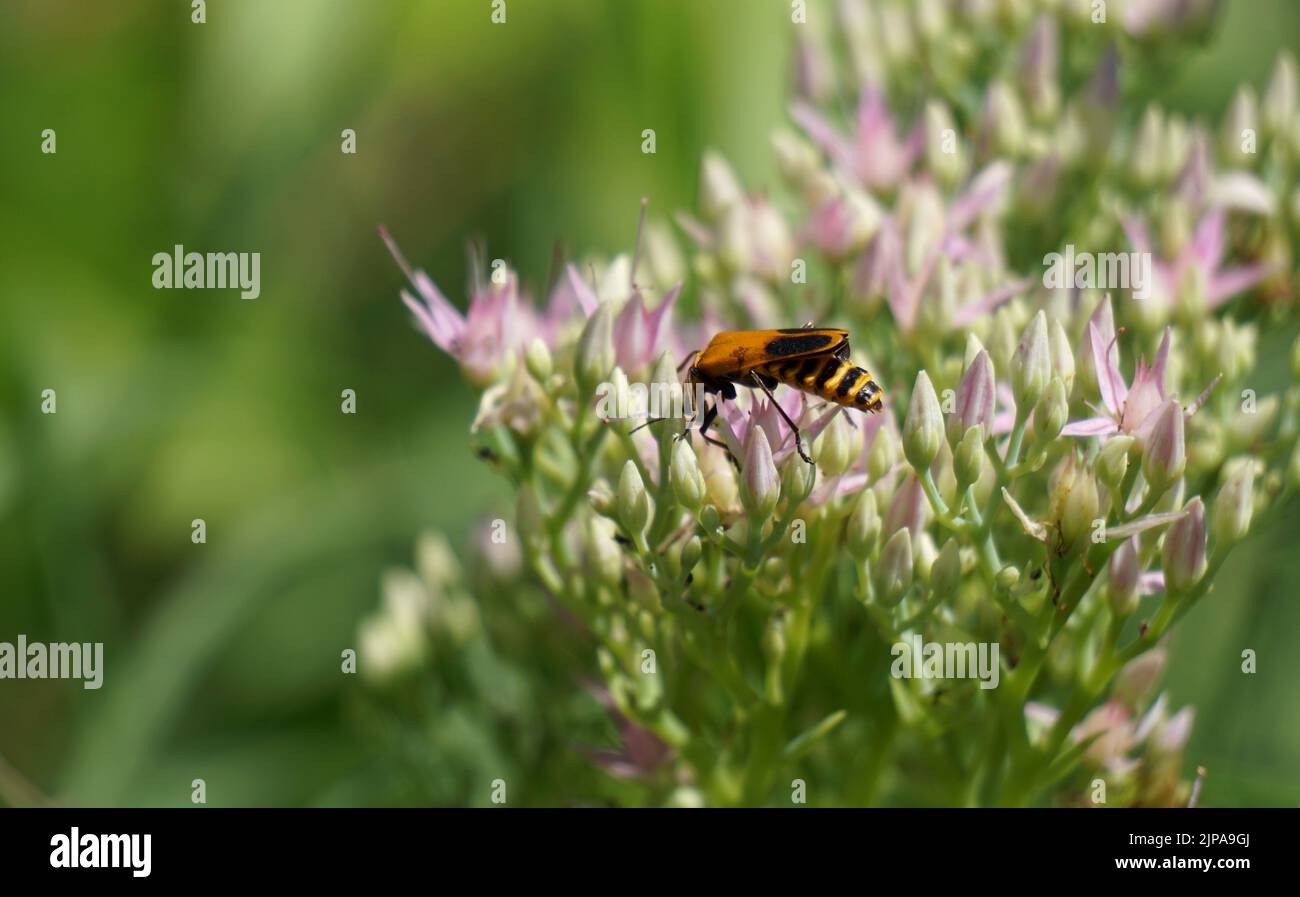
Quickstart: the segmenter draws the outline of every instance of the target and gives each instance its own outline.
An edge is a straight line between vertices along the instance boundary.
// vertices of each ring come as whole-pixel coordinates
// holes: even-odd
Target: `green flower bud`
[[[531,376],[540,384],[545,385],[551,375],[553,368],[550,350],[544,341],[539,337],[535,337],[529,344],[525,352],[525,361],[526,367]]]
[[[1296,337],[1298,338],[1293,342],[1290,355],[1290,363],[1293,380],[1300,381],[1300,337]]]
[[[881,528],[881,519],[878,511],[876,495],[871,489],[863,489],[853,506],[846,527],[846,543],[851,554],[860,560],[868,557],[879,539]]]
[[[615,497],[608,484],[604,479],[597,479],[587,493],[590,504],[597,513],[604,516],[611,517],[616,514],[616,502]]]
[[[614,367],[616,359],[613,341],[613,308],[608,301],[601,303],[589,318],[580,335],[575,350],[575,372],[581,393],[585,395],[592,395],[599,384],[606,381]]]
[[[1118,435],[1110,438],[1102,448],[1098,456],[1096,467],[1099,480],[1113,495],[1117,496],[1128,470],[1129,462],[1129,453],[1136,441],[1134,437],[1126,435]]]
[[[624,567],[622,551],[615,537],[617,531],[614,522],[603,517],[589,516],[583,531],[583,555],[586,561],[587,573],[596,581],[612,586],[620,585]]]
[[[964,169],[963,158],[960,145],[949,147],[945,145],[947,134],[957,135],[958,131],[947,106],[938,99],[927,102],[925,109],[926,156],[928,167],[943,184],[951,186],[961,178]]]
[[[904,451],[908,461],[918,473],[925,471],[933,461],[944,439],[944,425],[942,413],[934,388],[926,371],[921,370],[916,378],[903,431]]]
[[[845,413],[840,413],[835,415],[819,436],[813,448],[813,456],[827,478],[834,477],[844,472],[851,462],[855,447]]]
[[[1133,537],[1124,541],[1110,557],[1107,568],[1108,598],[1112,611],[1119,618],[1127,617],[1137,608],[1139,597],[1140,560],[1138,551],[1139,547],[1137,537]]]
[[[988,351],[995,371],[1009,371],[1017,344],[1013,311],[1009,306],[1004,306],[995,312],[987,342]]]
[[[706,801],[702,792],[697,788],[690,786],[680,786],[671,793],[666,802],[665,806],[669,808],[684,809],[699,809],[706,806]]]
[[[1290,459],[1287,470],[1288,481],[1292,487],[1300,487],[1300,442],[1297,442]]]
[[[964,493],[967,487],[979,481],[982,475],[986,461],[984,446],[984,431],[982,426],[978,425],[968,428],[954,453],[953,465],[959,493]]]
[[[1266,438],[1272,427],[1281,409],[1280,397],[1274,393],[1258,399],[1253,413],[1238,413],[1235,417],[1230,434],[1233,445],[1241,447],[1253,447]]]
[[[881,551],[879,559],[875,567],[874,583],[878,602],[885,607],[893,607],[899,603],[911,586],[913,575],[913,563],[911,539],[909,530],[903,528],[895,532]]]
[[[1243,151],[1243,134],[1248,130],[1257,131],[1259,118],[1257,97],[1251,85],[1240,85],[1224,120],[1220,137],[1220,155],[1235,165],[1253,166],[1253,154]]]
[[[753,234],[750,226],[751,218],[747,206],[743,203],[738,203],[725,210],[722,214],[718,228],[717,255],[727,269],[733,272],[743,272],[749,269],[751,260],[757,257],[758,253],[753,244]]]
[[[615,366],[609,375],[609,379],[598,387],[596,412],[603,422],[612,427],[628,431],[638,424],[634,416],[645,411],[642,402],[632,400],[629,381],[626,374],[621,367]]]
[[[1169,526],[1162,549],[1162,562],[1167,588],[1174,593],[1185,592],[1194,586],[1204,575],[1206,567],[1206,534],[1203,503],[1199,497],[1193,497],[1189,503],[1190,513]]]
[[[1020,571],[1013,565],[1005,565],[998,572],[995,577],[995,584],[998,589],[1005,592],[1013,589],[1019,584],[1020,578]]]
[[[980,352],[986,350],[978,336],[968,331],[965,345],[962,366],[963,372],[967,371]]]
[[[1040,310],[1033,317],[1023,333],[1011,361],[1013,391],[1018,408],[1029,409],[1035,405],[1047,387],[1051,376],[1051,355],[1045,314]]]
[[[810,183],[822,165],[820,154],[816,147],[793,132],[782,130],[773,135],[771,141],[778,169],[783,177],[794,187],[801,189]]]
[[[711,533],[717,533],[722,525],[721,517],[716,507],[710,504],[703,507],[700,513],[699,518],[700,523],[706,532]]]
[[[1059,319],[1053,318],[1049,330],[1049,344],[1051,360],[1054,375],[1060,378],[1064,384],[1067,397],[1071,393],[1075,377],[1075,359],[1067,334]]]
[[[1117,675],[1111,690],[1112,697],[1132,708],[1136,708],[1143,705],[1163,673],[1167,658],[1167,653],[1163,647],[1156,647],[1126,664]]]
[[[1145,440],[1143,447],[1143,476],[1157,495],[1182,476],[1186,464],[1185,451],[1184,414],[1181,404],[1175,399],[1169,399],[1163,407],[1151,413],[1158,415],[1155,426]]]
[[[914,575],[917,581],[923,585],[928,585],[931,580],[932,568],[937,558],[938,553],[932,537],[926,532],[921,532],[912,540],[914,561]]]
[[[962,568],[959,546],[955,538],[948,538],[932,565],[930,572],[930,586],[935,595],[940,596],[946,602],[954,595],[961,582]]]
[[[698,535],[692,535],[682,546],[680,560],[680,573],[683,579],[689,576],[702,557],[702,541]]]
[[[743,191],[733,169],[721,155],[711,150],[705,152],[702,159],[700,183],[700,199],[701,211],[708,220],[717,220],[731,207],[742,202],[744,198]]]
[[[678,503],[688,510],[695,512],[702,506],[706,493],[706,485],[704,477],[699,468],[695,453],[688,439],[678,439],[673,447],[669,473],[671,486]]]
[[[808,464],[794,452],[785,459],[780,472],[781,494],[785,498],[788,508],[793,509],[803,502],[812,492],[816,479],[816,467]]]
[[[1096,483],[1092,475],[1080,462],[1076,466],[1067,491],[1059,500],[1061,514],[1059,522],[1064,546],[1071,546],[1081,539],[1088,537],[1098,516],[1099,500]]]
[[[779,498],[780,486],[769,443],[765,431],[760,427],[754,427],[748,437],[743,466],[740,492],[742,503],[752,519],[761,521],[772,513]]]
[[[651,517],[651,501],[636,464],[628,459],[620,475],[617,494],[617,512],[619,520],[627,531],[635,537],[642,535]]]
[[[897,463],[899,455],[898,440],[895,433],[888,425],[879,428],[872,442],[868,457],[868,472],[872,482],[880,482]]]
[[[1216,359],[1226,382],[1236,382],[1241,375],[1255,366],[1255,348],[1257,340],[1257,331],[1250,325],[1238,326],[1229,319],[1224,319],[1222,332],[1217,347]]]
[[[1164,122],[1162,113],[1159,107],[1149,104],[1145,110],[1134,138],[1129,163],[1129,169],[1134,181],[1139,187],[1148,188],[1157,183],[1161,176],[1164,166]]]
[[[1006,82],[996,81],[989,85],[983,113],[982,127],[987,146],[997,155],[1016,157],[1024,145],[1026,138],[1026,129],[1024,113],[1019,98]]]
[[[1240,541],[1248,532],[1253,514],[1255,465],[1254,459],[1247,457],[1234,460],[1213,507],[1212,530],[1216,541],[1226,547]]]
[[[1264,95],[1262,115],[1264,125],[1272,134],[1285,134],[1297,109],[1300,80],[1295,59],[1289,52],[1284,51],[1279,56]]]
[[[645,247],[644,260],[646,267],[652,274],[652,282],[662,290],[666,291],[685,279],[685,265],[679,245],[671,227],[665,221],[653,220],[647,222],[645,230]]]
[[[1057,438],[1068,419],[1068,410],[1067,387],[1059,376],[1053,376],[1048,387],[1043,393],[1035,407],[1033,429],[1035,437],[1042,443],[1047,443]]]

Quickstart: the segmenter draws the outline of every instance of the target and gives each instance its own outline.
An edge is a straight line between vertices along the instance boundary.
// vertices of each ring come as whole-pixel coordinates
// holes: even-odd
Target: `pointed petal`
[[[669,322],[672,310],[682,290],[682,284],[678,283],[664,294],[659,303],[648,315],[648,331],[650,336],[651,352],[652,357],[657,354],[665,344]]]
[[[1113,339],[1103,343],[1103,336],[1095,323],[1089,322],[1090,340],[1100,394],[1107,408],[1113,416],[1119,417],[1122,413],[1127,395],[1127,387],[1118,369],[1117,356],[1118,348]]]
[[[570,284],[577,299],[585,314],[590,317],[599,306],[600,301],[592,287],[583,279],[576,266],[570,262],[566,269]]]
[[[436,294],[428,305],[422,304],[403,289],[400,294],[403,301],[416,316],[423,329],[438,347],[449,354],[455,354],[466,331],[467,325],[466,320],[447,300]]]
[[[1210,310],[1215,309],[1234,296],[1249,289],[1272,273],[1276,266],[1270,263],[1259,263],[1218,271],[1212,275],[1207,290],[1207,303]]]
[[[1211,203],[1219,207],[1247,212],[1263,216],[1272,215],[1277,207],[1271,190],[1257,177],[1248,171],[1238,170],[1223,173],[1212,182],[1209,191]]]
[[[1146,515],[1131,522],[1106,528],[1106,541],[1119,541],[1154,528],[1170,524],[1185,517],[1192,509],[1194,503],[1190,503],[1179,511]]]
[[[1166,389],[1165,385],[1167,364],[1171,339],[1171,328],[1166,326],[1154,364],[1147,374],[1148,378],[1155,382],[1161,399],[1166,398]]]
[[[1026,278],[1005,285],[977,300],[967,303],[956,310],[953,316],[953,326],[957,328],[963,328],[979,317],[991,311],[1022,292],[1032,283],[1032,279]]]
[[[1068,423],[1061,431],[1061,435],[1072,436],[1092,436],[1111,435],[1119,432],[1117,425],[1110,417],[1094,417]]]
[[[949,218],[949,232],[959,232],[984,211],[996,204],[1003,196],[1009,184],[1014,169],[1009,162],[999,161],[990,165],[977,174],[971,181],[966,191],[956,199],[951,208]]]
[[[835,129],[809,104],[801,100],[792,105],[790,112],[792,118],[839,166],[847,171],[852,171],[852,165],[854,150],[848,140]]]
[[[1219,267],[1225,248],[1225,225],[1226,213],[1220,208],[1204,216],[1198,224],[1187,251],[1191,252],[1192,258],[1208,272],[1213,272]]]

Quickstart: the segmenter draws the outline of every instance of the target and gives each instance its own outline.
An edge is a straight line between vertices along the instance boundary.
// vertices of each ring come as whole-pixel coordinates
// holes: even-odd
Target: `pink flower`
[[[1138,743],[1135,723],[1129,710],[1118,700],[1110,700],[1093,709],[1071,732],[1071,737],[1077,743],[1094,738],[1086,751],[1087,758],[1098,766],[1120,773],[1130,770],[1135,766],[1135,762],[1124,755]]]
[[[1144,356],[1137,361],[1131,390],[1118,370],[1118,351],[1109,302],[1103,301],[1090,319],[1081,352],[1087,352],[1091,359],[1104,407],[1096,416],[1068,423],[1062,431],[1062,435],[1107,437],[1120,433],[1144,437],[1157,419],[1153,413],[1166,401],[1165,377],[1172,330],[1166,327],[1154,364],[1148,367]]]
[[[647,310],[641,289],[635,289],[633,296],[624,306],[614,323],[614,344],[619,366],[630,375],[644,371],[660,353],[665,345],[672,308],[681,290],[679,283],[663,297],[653,310]]]
[[[796,449],[793,433],[777,409],[777,403],[799,427],[806,450],[841,408],[826,403],[816,409],[808,402],[805,394],[791,388],[779,387],[774,393],[775,403],[757,390],[738,390],[738,400],[721,400],[717,419],[717,435],[725,441],[735,457],[742,458],[750,443],[752,430],[761,429],[767,438],[774,461],[778,465]],[[745,406],[744,394],[748,394],[748,407]]]
[[[979,255],[982,250],[964,235],[965,230],[981,215],[995,207],[1005,195],[1013,170],[1008,163],[998,162],[985,168],[970,181],[965,191],[953,201],[944,217],[941,236],[929,250],[916,274],[909,277],[899,222],[892,217],[885,220],[858,266],[856,276],[858,292],[869,295],[883,286],[891,311],[901,331],[908,332],[914,328],[922,298],[942,258],[955,262]],[[1031,282],[1026,279],[1009,283],[986,295],[957,308],[950,324],[955,329],[965,328],[973,321],[1014,297]]]
[[[1260,263],[1230,268],[1223,267],[1226,247],[1225,227],[1226,211],[1222,208],[1215,208],[1202,217],[1192,237],[1173,259],[1165,260],[1153,256],[1153,274],[1156,282],[1151,299],[1163,302],[1167,308],[1174,308],[1179,287],[1189,273],[1198,275],[1205,288],[1205,310],[1212,311],[1234,296],[1248,289],[1266,277],[1273,269],[1269,263]],[[1153,245],[1144,223],[1137,219],[1127,219],[1123,226],[1135,250],[1151,254]]]
[[[450,303],[424,271],[411,268],[385,229],[379,232],[418,295],[418,299],[403,289],[400,296],[429,338],[441,349],[456,358],[468,378],[477,386],[484,386],[497,379],[504,356],[527,343],[537,331],[536,316],[531,308],[520,303],[517,278],[511,272],[504,283],[493,283],[476,288],[471,297],[468,313],[464,316]]]
[[[668,344],[671,312],[683,285],[678,283],[664,295],[653,310],[647,310],[643,294],[639,288],[634,288],[632,296],[623,306],[614,322],[613,329],[614,347],[618,366],[631,377],[644,372]],[[552,297],[552,311],[548,311],[548,322],[559,315],[557,308],[561,305],[569,311],[575,301],[586,317],[591,317],[602,301],[597,295],[595,289],[584,280],[576,267],[571,264],[566,267],[566,276],[557,287]]]
[[[803,101],[796,102],[791,111],[792,117],[824,150],[840,170],[856,182],[876,191],[892,192],[912,168],[922,146],[923,135],[921,127],[914,127],[906,142],[899,139],[882,91],[869,83],[863,87],[853,134],[847,138],[834,129],[813,106]]]

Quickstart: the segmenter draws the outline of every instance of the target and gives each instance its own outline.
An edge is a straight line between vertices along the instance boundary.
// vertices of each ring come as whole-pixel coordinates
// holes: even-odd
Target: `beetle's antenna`
[[[636,270],[638,265],[648,202],[648,197],[642,196],[640,203],[640,210],[629,279],[631,289],[637,290],[636,277]]]
[[[653,424],[659,423],[671,419],[664,417],[652,418],[628,431],[629,435]]]

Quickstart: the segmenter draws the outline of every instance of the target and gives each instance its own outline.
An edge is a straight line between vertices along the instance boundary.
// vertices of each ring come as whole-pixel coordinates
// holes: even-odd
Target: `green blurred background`
[[[496,761],[548,779],[522,785],[525,803],[579,803],[611,797],[577,745],[614,736],[571,670],[595,671],[589,645],[555,621],[540,597],[483,588],[484,613],[498,620],[500,654],[566,658],[548,694],[573,694],[568,704],[519,721],[516,740],[484,737],[476,707],[459,708],[422,730],[399,730],[367,711],[361,683],[339,673],[339,651],[355,646],[357,621],[376,606],[382,570],[410,562],[416,533],[438,529],[464,555],[484,518],[507,514],[505,488],[466,448],[475,400],[453,365],[416,331],[396,295],[402,279],[375,232],[381,223],[463,308],[467,241],[479,238],[539,290],[557,240],[570,252],[628,250],[642,194],[660,216],[694,205],[699,153],[718,147],[752,187],[776,187],[768,139],[787,102],[789,4],[781,0],[508,0],[508,24],[491,24],[489,0],[210,0],[205,25],[191,24],[189,2],[4,0],[0,15],[0,640],[105,641],[105,687],[96,693],[69,682],[0,681],[0,755],[40,790],[75,803],[189,804],[191,778],[206,778],[209,804],[486,802],[486,789],[463,794],[438,776],[479,775]],[[1300,613],[1294,505],[1236,554],[1216,593],[1179,628],[1166,681],[1173,701],[1198,707],[1187,762],[1208,767],[1205,803],[1295,805],[1300,799],[1300,657],[1293,651]],[[1223,109],[1241,79],[1262,87],[1280,42],[1300,36],[1300,8],[1287,0],[1232,0],[1216,38],[1151,97],[1191,115]],[[245,302],[232,291],[154,291],[151,257],[180,243],[195,251],[260,251],[262,296]],[[528,658],[512,673],[494,667],[488,687],[509,695]],[[1265,387],[1286,378],[1285,358],[1263,358]],[[22,797],[10,770],[0,777],[0,805]],[[207,520],[208,544],[190,543],[190,520]],[[58,414],[40,414],[41,390],[57,390]],[[339,413],[342,389],[356,389],[358,414]],[[642,128],[657,129],[657,154],[640,153]],[[1243,648],[1259,653],[1258,674],[1240,673]],[[42,129],[57,130],[57,155],[40,153]],[[357,155],[340,153],[342,129],[357,130]]]

